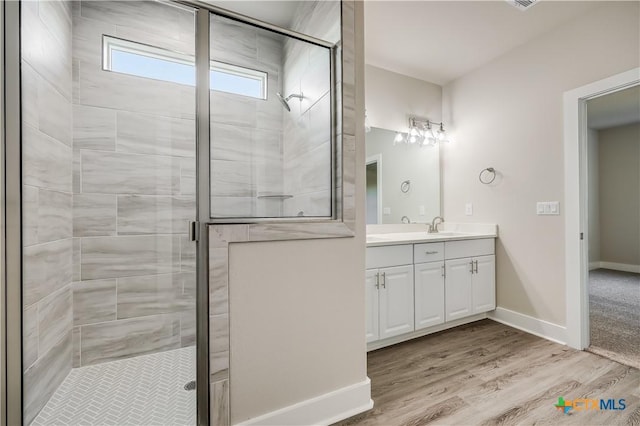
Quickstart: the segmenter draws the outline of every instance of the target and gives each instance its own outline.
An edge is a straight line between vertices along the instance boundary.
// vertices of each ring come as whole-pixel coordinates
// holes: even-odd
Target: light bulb
[[[394,140],[394,144],[402,143],[404,139],[404,138],[402,134],[403,133],[397,132],[395,137]]]
[[[416,136],[412,134],[413,135],[410,135],[409,139],[409,143],[411,143],[412,144],[417,142],[417,136]]]
[[[429,140],[434,138],[434,134],[433,129],[432,129],[430,124],[428,124],[427,127],[424,132],[425,138],[429,139]]]

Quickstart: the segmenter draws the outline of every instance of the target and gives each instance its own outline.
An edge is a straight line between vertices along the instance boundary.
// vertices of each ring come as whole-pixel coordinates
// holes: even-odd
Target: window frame
[[[193,66],[195,76],[195,57],[191,55],[143,43],[136,42],[104,34],[102,37],[102,69],[105,71],[162,81],[167,81],[141,75],[122,72],[113,69],[112,55],[114,51],[118,51],[150,58],[184,65]],[[216,72],[253,80],[259,82],[260,86],[260,96],[253,96],[235,92],[216,89],[211,88],[210,90],[240,96],[249,97],[255,99],[267,100],[268,86],[268,72],[240,66],[233,64],[212,60],[210,60],[210,72]],[[177,84],[185,84],[172,81],[168,81]]]

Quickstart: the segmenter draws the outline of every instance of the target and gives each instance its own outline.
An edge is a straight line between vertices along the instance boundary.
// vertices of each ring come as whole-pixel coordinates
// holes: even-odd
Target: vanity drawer
[[[485,239],[466,240],[458,241],[449,241],[445,242],[445,259],[452,259],[495,254],[495,240],[492,238],[487,238]]]
[[[414,244],[414,263],[418,264],[419,263],[438,261],[444,260],[445,256],[445,242],[440,242],[436,243],[432,243]]]
[[[379,268],[384,267],[404,265],[408,265],[413,263],[413,245],[409,244],[410,245],[396,245],[376,247],[370,247],[366,249],[366,269]]]

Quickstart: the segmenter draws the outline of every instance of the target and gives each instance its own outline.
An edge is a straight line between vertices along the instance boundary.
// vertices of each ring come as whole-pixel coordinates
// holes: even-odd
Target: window
[[[195,82],[195,69],[194,60],[192,56],[152,46],[107,36],[103,36],[103,66],[105,70],[142,77],[194,86]],[[210,86],[213,90],[262,99],[267,99],[267,72],[260,71],[215,61],[211,61],[210,80]]]

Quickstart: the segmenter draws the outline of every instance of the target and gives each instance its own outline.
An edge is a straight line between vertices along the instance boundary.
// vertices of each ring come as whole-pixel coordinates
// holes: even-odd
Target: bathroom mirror
[[[402,144],[394,144],[395,131],[378,128],[372,128],[366,135],[366,208],[367,224],[395,224],[404,222],[419,223],[429,222],[436,216],[441,215],[440,156],[439,146],[423,146]]]

